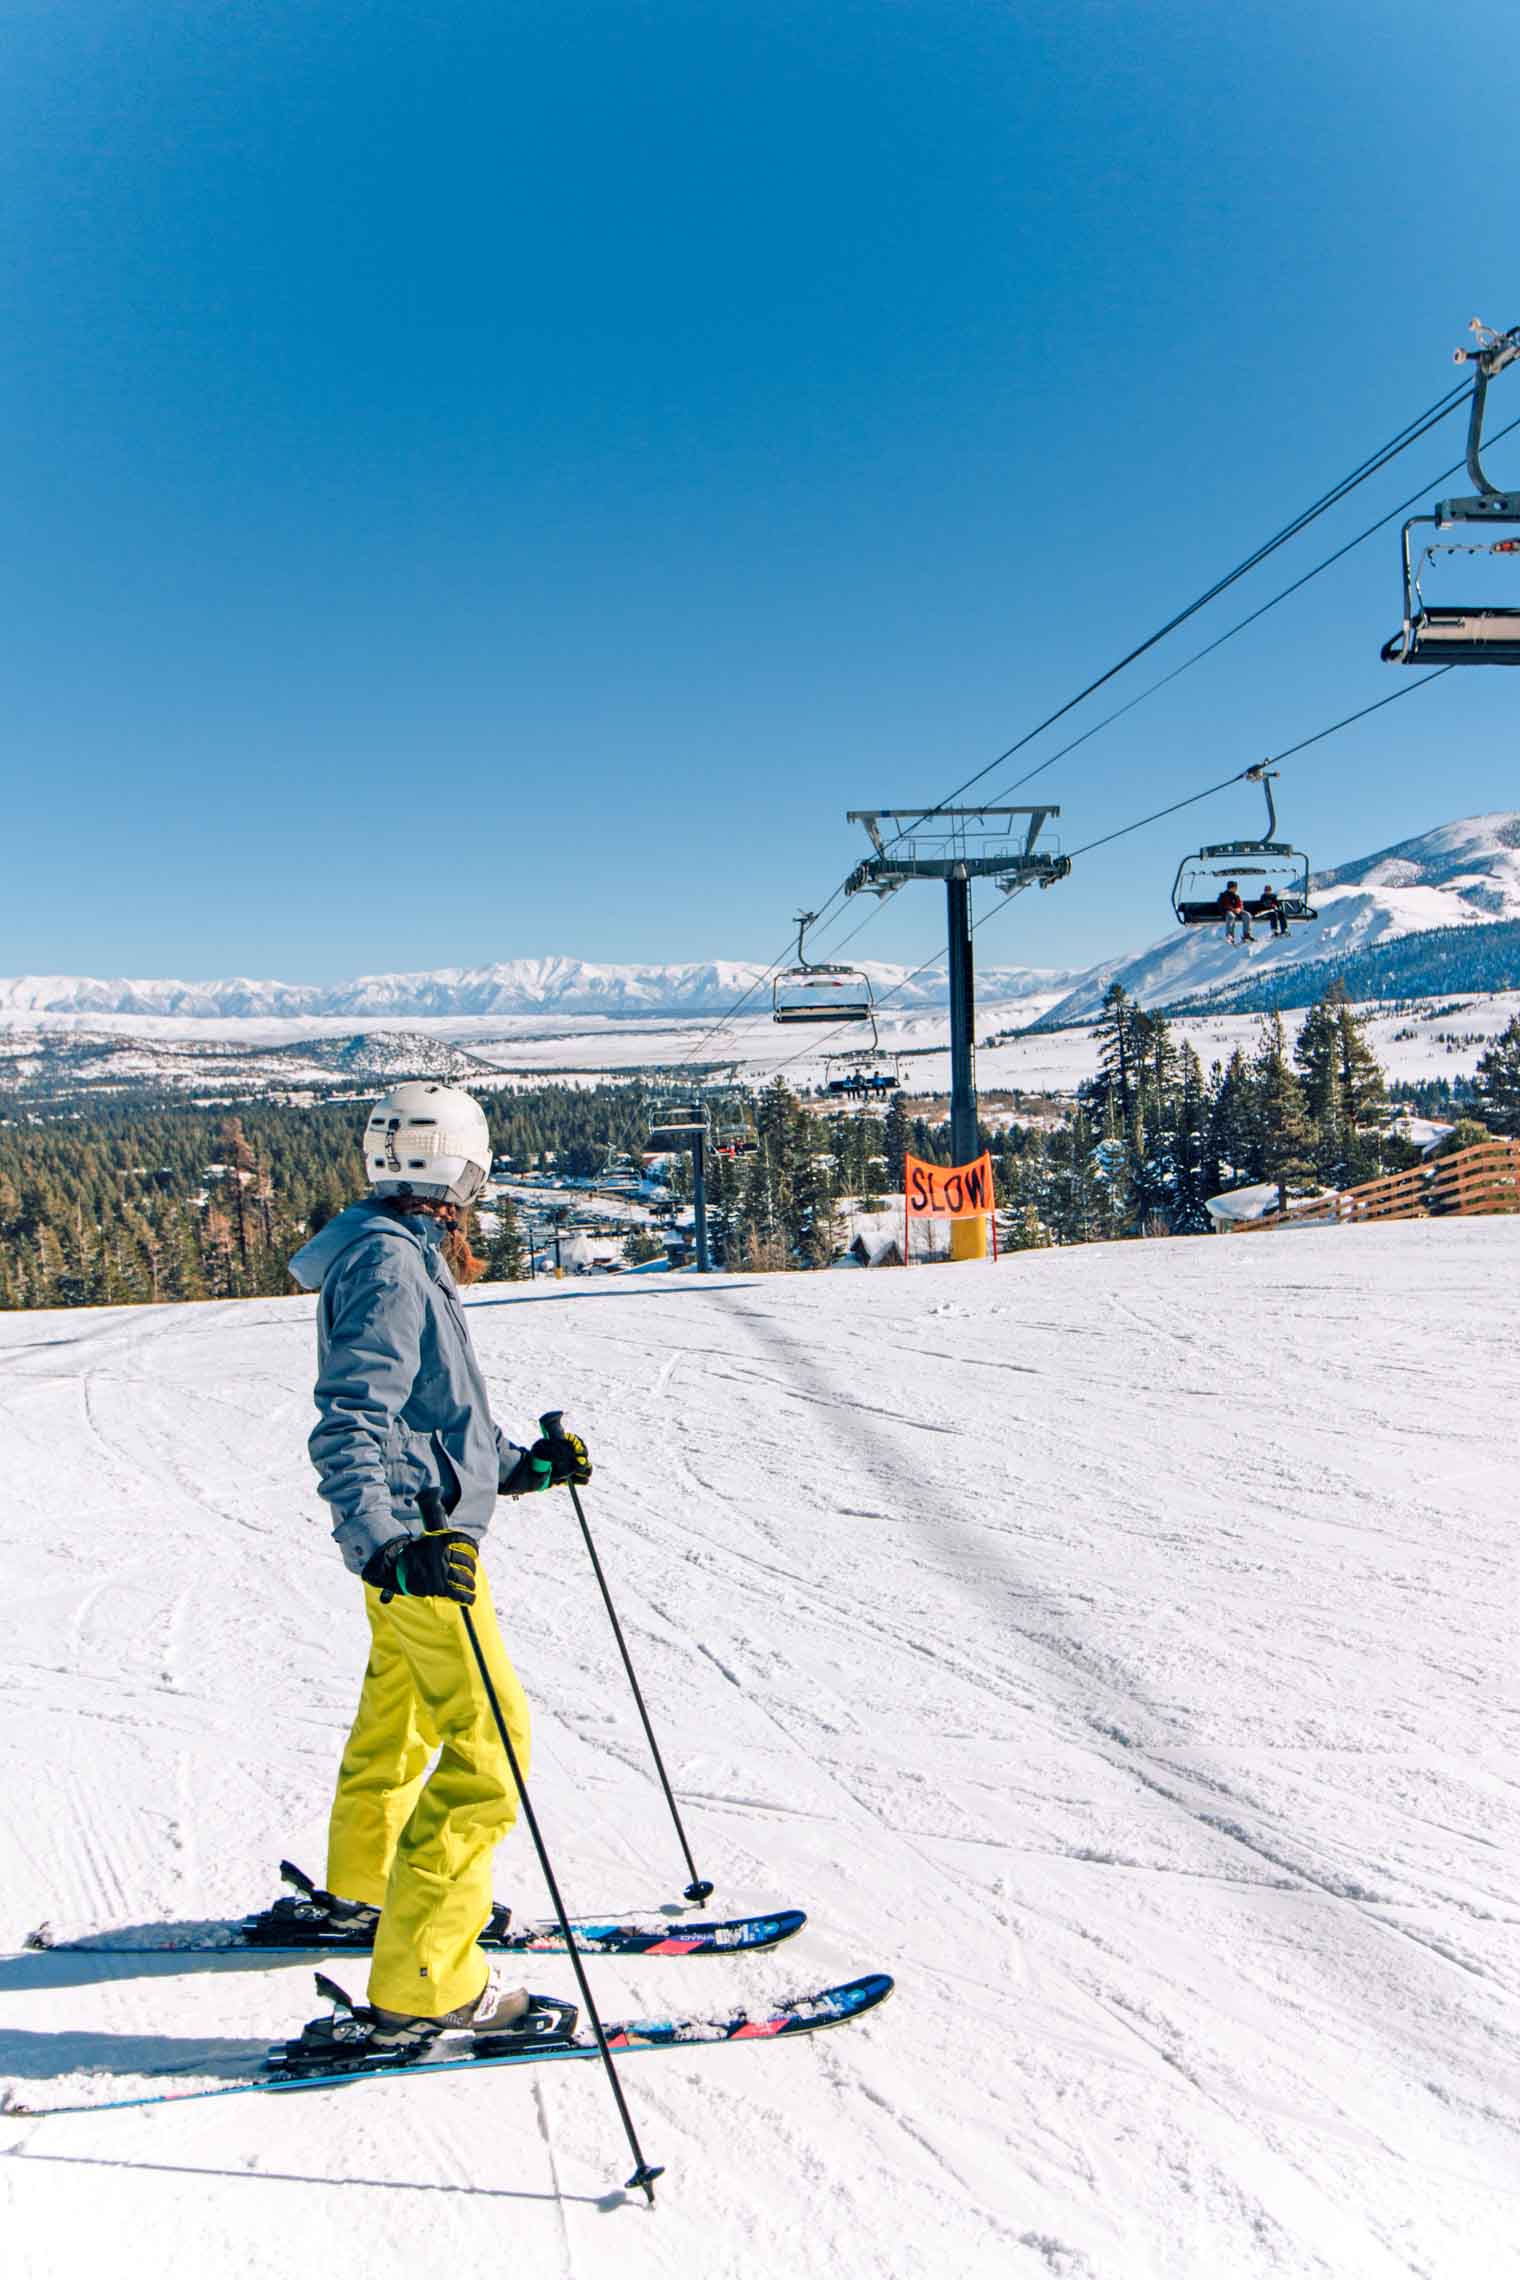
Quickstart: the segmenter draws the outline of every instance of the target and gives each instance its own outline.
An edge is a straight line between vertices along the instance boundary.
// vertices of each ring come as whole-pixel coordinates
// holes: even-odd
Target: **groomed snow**
[[[1514,1640],[1517,1222],[1466,1222],[1125,1245],[902,1273],[629,1282],[479,1293],[472,1319],[504,1424],[562,1404],[598,1460],[588,1503],[702,1865],[728,1906],[765,1898],[807,1906],[809,1930],[773,1957],[595,1967],[609,2013],[772,1995],[877,1966],[899,1991],[871,2022],[793,2046],[628,2061],[623,2076],[649,2155],[669,2167],[653,2214],[618,2194],[629,2164],[602,2084],[589,2069],[375,2084],[323,2096],[0,2123],[0,2232],[18,2276],[512,2275],[514,2280],[940,2280],[1496,2280],[1519,2270],[1514,1731],[1502,1722]],[[0,1885],[0,2077],[32,2104],[127,2092],[142,2071],[265,2040],[312,2015],[310,1969],[21,1954],[26,1932],[236,1912],[269,1896],[282,1852],[320,1868],[326,1796],[365,1654],[358,1595],[334,1555],[308,1475],[310,1300],[0,1317],[6,1604]],[[504,1511],[488,1564],[537,1717],[536,1795],[572,1905],[585,1911],[673,1901],[683,1880],[567,1504],[561,1498]],[[497,1890],[534,1914],[544,1897],[522,1834],[498,1855]],[[549,1958],[531,1981],[569,1991],[569,1965]]]

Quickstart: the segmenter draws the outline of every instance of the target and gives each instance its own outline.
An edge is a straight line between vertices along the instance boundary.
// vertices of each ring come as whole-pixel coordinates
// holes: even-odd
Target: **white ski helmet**
[[[468,1205],[480,1197],[490,1171],[491,1152],[487,1119],[478,1102],[466,1092],[423,1080],[402,1083],[377,1102],[368,1119],[364,1140],[366,1172],[377,1195],[412,1195],[422,1199]]]

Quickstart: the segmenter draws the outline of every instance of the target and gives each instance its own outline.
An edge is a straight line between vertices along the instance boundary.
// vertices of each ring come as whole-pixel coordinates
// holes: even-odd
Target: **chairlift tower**
[[[972,879],[988,879],[1009,898],[1034,883],[1045,889],[1070,874],[1071,860],[1052,848],[1036,849],[1045,823],[1061,814],[1057,805],[1023,807],[943,807],[915,810],[850,811],[846,820],[864,825],[874,849],[845,883],[847,894],[870,890],[883,899],[912,880],[943,880],[947,896],[952,1147],[957,1162],[967,1163],[977,1155],[978,1120],[974,1054],[975,1014],[970,901]],[[952,1221],[951,1257],[961,1259],[986,1256],[986,1231],[982,1220]],[[890,838],[883,835],[882,824],[893,826]]]
[[[658,1101],[651,1115],[649,1136],[652,1147],[671,1153],[687,1150],[691,1153],[696,1269],[702,1275],[710,1271],[706,1210],[705,1154],[709,1128],[706,1108],[699,1095]]]

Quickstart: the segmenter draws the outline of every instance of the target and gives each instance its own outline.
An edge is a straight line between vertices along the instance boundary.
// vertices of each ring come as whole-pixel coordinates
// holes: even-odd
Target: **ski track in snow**
[[[863,2025],[781,2049],[627,2061],[622,2073],[646,2152],[669,2169],[654,2213],[618,2190],[630,2162],[597,2070],[372,2084],[348,2093],[42,2121],[0,2116],[0,2222],[23,2275],[124,2275],[453,2273],[504,2259],[525,2280],[1063,2276],[1063,2280],[1490,2280],[1520,2273],[1520,2132],[1511,1448],[1520,1366],[1512,1313],[1520,1224],[1491,1222],[1108,1246],[907,1274],[691,1279],[477,1294],[471,1317],[501,1422],[520,1437],[552,1402],[589,1436],[598,1470],[586,1503],[713,1904],[806,1906],[802,1938],[752,1959],[591,1964],[606,2015],[764,1999],[876,1967],[897,1975],[893,2002]],[[0,1418],[14,1630],[0,1685],[8,1830],[0,1870],[0,2078],[37,2103],[127,2094],[159,2068],[196,2082],[311,2014],[311,1964],[21,1953],[25,1934],[235,1914],[270,1894],[282,1852],[321,1868],[329,1789],[364,1661],[364,1624],[308,1473],[310,1301],[0,1317]],[[573,1910],[672,1904],[685,1880],[567,1499],[503,1508],[487,1552],[504,1627],[536,1710],[535,1795]],[[521,1831],[498,1854],[497,1889],[530,1915],[548,1904]],[[564,1959],[539,1958],[530,1983],[572,1993]],[[357,1990],[363,1958],[332,1965]]]

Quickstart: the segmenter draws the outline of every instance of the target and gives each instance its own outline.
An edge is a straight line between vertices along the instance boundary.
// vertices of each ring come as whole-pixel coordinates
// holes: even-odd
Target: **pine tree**
[[[1314,1134],[1299,1080],[1289,1065],[1287,1044],[1280,1015],[1273,1015],[1264,1021],[1262,1041],[1252,1070],[1255,1113],[1255,1171],[1259,1178],[1277,1183],[1279,1208],[1286,1209],[1290,1184],[1313,1171]]]
[[[1179,1055],[1179,1077],[1174,1122],[1170,1136],[1175,1175],[1170,1217],[1171,1231],[1178,1234],[1209,1233],[1212,1225],[1206,1206],[1209,1197],[1218,1192],[1218,1166],[1210,1146],[1208,1098],[1201,1063],[1192,1046],[1184,1044]]]
[[[208,1201],[202,1221],[202,1254],[207,1285],[212,1296],[229,1297],[237,1295],[237,1273],[232,1227],[228,1215],[217,1201]]]
[[[1237,1046],[1222,1070],[1215,1064],[1212,1104],[1209,1111],[1207,1147],[1222,1187],[1237,1186],[1261,1175],[1256,1167],[1258,1156],[1256,1106],[1251,1072],[1243,1050]]]
[[[519,1219],[513,1199],[502,1194],[495,1202],[497,1227],[486,1249],[486,1279],[493,1281],[519,1281],[528,1276],[526,1249]]]
[[[790,1242],[801,1265],[810,1268],[826,1267],[832,1260],[835,1249],[834,1208],[823,1166],[816,1155],[799,1152],[790,1183],[790,1191],[784,1216]]]
[[[1132,1175],[1134,1152],[1133,1126],[1124,1122],[1121,1095],[1117,1088],[1109,1097],[1102,1134],[1091,1151],[1090,1162],[1097,1219],[1096,1233],[1103,1239],[1114,1239],[1139,1232],[1140,1224],[1136,1184]]]
[[[1341,982],[1333,983],[1306,1016],[1293,1050],[1313,1131],[1314,1167],[1321,1177],[1342,1189],[1372,1175],[1379,1167],[1379,1136],[1387,1101],[1383,1074]]]
[[[1351,1184],[1348,1175],[1349,1137],[1344,1120],[1338,1074],[1339,1052],[1336,1014],[1329,991],[1309,1009],[1295,1042],[1294,1059],[1300,1072],[1305,1105],[1313,1127],[1315,1167],[1321,1177],[1340,1188]]]
[[[227,1214],[237,1263],[239,1287],[247,1289],[252,1281],[251,1266],[254,1243],[253,1216],[245,1183],[254,1171],[254,1159],[239,1118],[231,1117],[224,1122],[221,1135],[224,1163],[223,1192],[227,1199]]]
[[[1520,1016],[1516,1016],[1477,1062],[1474,1087],[1479,1114],[1491,1132],[1504,1137],[1520,1137]]]
[[[899,1092],[893,1096],[886,1117],[883,1134],[883,1149],[885,1160],[885,1182],[888,1192],[899,1195],[904,1191],[906,1176],[906,1156],[910,1148],[912,1127],[904,1096]]]
[[[1138,1007],[1116,980],[1107,989],[1093,1035],[1099,1046],[1100,1075],[1094,1086],[1093,1107],[1100,1113],[1105,1112],[1111,1100],[1116,1103],[1119,1128],[1131,1124],[1137,1107],[1137,1092],[1145,1043],[1138,1025],[1141,1019]]]
[[[1336,983],[1329,994],[1336,1001],[1337,1077],[1340,1114],[1348,1135],[1348,1168],[1352,1184],[1373,1176],[1380,1169],[1379,1140],[1387,1106],[1385,1077],[1342,985]]]

